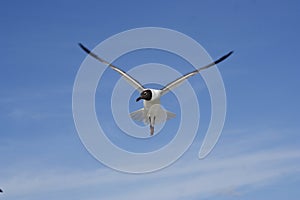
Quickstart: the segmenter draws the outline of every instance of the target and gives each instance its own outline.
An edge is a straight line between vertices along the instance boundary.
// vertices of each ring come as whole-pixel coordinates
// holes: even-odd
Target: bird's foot
[[[154,133],[154,126],[150,125],[150,135],[152,136]]]

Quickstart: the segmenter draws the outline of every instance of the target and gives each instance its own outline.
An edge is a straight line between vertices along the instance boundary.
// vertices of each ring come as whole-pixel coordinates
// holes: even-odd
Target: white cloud
[[[194,161],[185,165],[182,163],[159,173],[147,176],[143,179],[142,177],[138,182],[146,182],[144,187],[129,191],[125,194],[120,194],[112,199],[119,199],[124,196],[128,199],[151,199],[155,198],[164,199],[185,199],[193,197],[206,197],[228,192],[227,191],[231,190],[231,193],[236,193],[239,188],[247,186],[267,183],[272,180],[280,177],[287,173],[297,173],[300,164],[291,166],[289,162],[300,159],[300,151],[285,150],[283,151],[258,152],[247,155],[241,155],[230,158],[226,158],[208,159],[204,161]]]
[[[12,197],[6,199],[19,199],[21,196],[24,199],[33,199],[32,196],[39,195],[46,199],[48,193],[61,193],[67,199],[97,199],[101,197],[103,199],[164,199],[198,199],[201,197],[210,197],[218,195],[243,195],[243,193],[262,186],[266,184],[271,184],[275,181],[280,181],[286,174],[298,174],[300,167],[300,150],[291,148],[276,148],[264,150],[263,148],[258,148],[250,152],[246,152],[240,151],[240,145],[230,144],[231,148],[231,153],[226,153],[229,143],[223,144],[221,143],[215,152],[204,160],[198,160],[196,156],[191,158],[185,157],[170,167],[158,172],[140,175],[135,175],[120,173],[107,168],[103,168],[96,170],[82,171],[69,170],[51,171],[47,170],[16,173],[14,177],[9,177],[5,180],[1,180],[1,185],[4,189],[7,196]],[[73,191],[80,191],[82,195],[76,197],[72,196]],[[236,149],[236,154],[232,153],[233,149]]]

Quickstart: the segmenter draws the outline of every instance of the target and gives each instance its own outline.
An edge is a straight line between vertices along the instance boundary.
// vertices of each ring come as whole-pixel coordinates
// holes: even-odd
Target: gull
[[[230,56],[234,52],[231,51],[217,60],[195,70],[182,76],[171,82],[162,88],[158,90],[157,89],[145,88],[142,84],[125,72],[112,64],[101,58],[79,42],[79,46],[89,55],[117,72],[131,85],[140,92],[140,96],[136,100],[136,102],[143,100],[144,107],[134,112],[130,113],[130,117],[134,120],[143,122],[147,125],[150,125],[150,135],[152,136],[154,133],[154,125],[165,121],[175,117],[175,114],[166,110],[162,109],[160,105],[160,98],[164,95],[180,85],[183,82],[187,79],[197,74],[201,71],[211,67],[221,62]]]

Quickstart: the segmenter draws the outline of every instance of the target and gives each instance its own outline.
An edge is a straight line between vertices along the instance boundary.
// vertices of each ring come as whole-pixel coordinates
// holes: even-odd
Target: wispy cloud
[[[19,173],[15,173],[15,177],[10,177],[5,180],[1,180],[1,184],[5,187],[6,195],[11,197],[11,199],[17,199],[22,196],[25,199],[32,199],[32,196],[39,195],[46,199],[48,193],[59,193],[66,198],[79,199],[98,199],[96,198],[115,199],[180,199],[187,198],[192,199],[207,198],[219,195],[241,195],[258,187],[278,181],[286,175],[299,173],[300,165],[300,149],[283,147],[266,149],[259,148],[255,151],[247,152],[240,151],[240,145],[230,145],[232,151],[235,146],[236,153],[225,153],[229,144],[222,144],[218,149],[219,153],[210,156],[202,161],[195,158],[184,158],[168,168],[155,173],[140,175],[135,175],[120,173],[107,168],[103,168],[95,170],[60,170],[56,171],[42,170],[28,171]],[[80,195],[73,195],[74,190],[80,192]]]
[[[139,182],[144,182],[144,187],[122,193],[112,199],[119,199],[124,196],[128,199],[151,199],[155,198],[168,199],[180,199],[193,197],[197,199],[200,197],[207,197],[230,192],[230,194],[237,193],[240,187],[262,184],[266,184],[273,180],[282,176],[287,173],[297,173],[300,164],[290,163],[300,159],[300,151],[288,150],[272,150],[274,151],[259,152],[251,153],[247,155],[238,155],[231,158],[226,157],[209,159],[202,161],[196,161],[196,160],[186,164],[182,163],[159,173],[140,179]]]

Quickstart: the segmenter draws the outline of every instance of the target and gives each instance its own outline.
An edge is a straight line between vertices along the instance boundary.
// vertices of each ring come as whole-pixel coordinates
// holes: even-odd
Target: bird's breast
[[[144,100],[144,108],[145,110],[149,110],[153,105],[158,105],[156,104],[160,105],[160,99],[158,98],[156,99],[150,100],[148,101]]]

